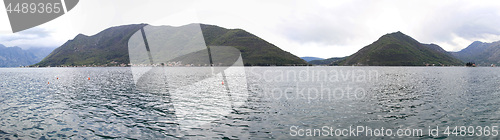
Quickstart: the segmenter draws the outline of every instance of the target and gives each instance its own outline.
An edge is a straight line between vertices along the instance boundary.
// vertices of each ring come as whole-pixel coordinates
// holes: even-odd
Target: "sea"
[[[345,66],[321,67],[310,66],[308,67],[248,67],[222,68],[176,67],[146,68],[115,67],[71,68],[0,68],[0,139],[197,139],[500,139],[498,132],[500,124],[500,67],[363,67]]]

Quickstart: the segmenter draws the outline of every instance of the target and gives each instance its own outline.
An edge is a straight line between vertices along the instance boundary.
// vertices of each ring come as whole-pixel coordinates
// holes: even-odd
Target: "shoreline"
[[[441,68],[452,67],[468,67],[466,66],[326,66],[318,65],[315,65],[311,66],[211,66],[214,67],[431,67]],[[0,67],[1,68],[133,68],[129,66],[126,67],[114,66],[104,66],[102,67],[99,66],[95,67]],[[197,68],[208,68],[208,66],[206,67],[200,66],[202,67],[196,66],[169,66],[166,68],[177,68],[175,67],[184,68],[190,68],[188,67]],[[477,68],[483,68],[488,67],[493,68],[495,67],[487,66],[477,66]],[[140,66],[141,67],[148,67],[146,66]],[[136,67],[137,69],[139,66]],[[470,67],[473,68],[475,67]]]

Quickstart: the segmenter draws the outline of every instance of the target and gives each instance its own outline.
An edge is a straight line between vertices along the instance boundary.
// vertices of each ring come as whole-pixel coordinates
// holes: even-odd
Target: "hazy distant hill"
[[[453,57],[452,55],[445,51],[440,47],[434,44],[424,44],[420,43],[414,39],[400,32],[396,32],[394,33],[386,34],[373,43],[363,48],[354,54],[345,59],[340,62],[340,65],[352,65],[385,66],[423,66],[427,64],[444,65],[463,65],[463,62]]]
[[[459,59],[465,62],[473,62],[480,65],[485,66],[489,66],[492,64],[494,64],[498,66],[500,63],[500,41],[490,43],[486,43],[478,41],[475,41],[466,48],[465,48],[458,52],[452,52],[453,55]]]
[[[316,60],[324,60],[324,58],[314,57],[299,57],[302,59],[308,62]]]
[[[31,63],[34,64],[39,62],[51,53],[55,48],[39,47],[33,47],[26,50],[27,51],[31,53],[35,56],[35,63]]]
[[[0,67],[13,67],[26,66],[34,64],[38,62],[50,53],[53,49],[54,48],[31,48],[27,50],[24,50],[18,47],[5,47],[4,45],[0,44]]]
[[[72,66],[91,65],[115,65],[123,63],[129,64],[128,42],[129,38],[137,31],[148,24],[134,24],[132,25],[126,25],[108,28],[93,36],[86,36],[81,34],[70,40],[55,50],[48,56],[36,65],[43,66],[55,66],[68,65]],[[245,65],[307,65],[307,62],[292,54],[283,50],[268,42],[252,34],[240,29],[226,29],[218,26],[201,24],[200,26],[204,36],[205,42],[208,46],[232,46],[240,50]],[[164,26],[167,28],[182,28],[180,27]]]
[[[338,61],[339,62],[347,57],[332,57],[334,58],[330,58],[322,60],[317,60],[309,61],[308,63],[315,65],[338,65]]]

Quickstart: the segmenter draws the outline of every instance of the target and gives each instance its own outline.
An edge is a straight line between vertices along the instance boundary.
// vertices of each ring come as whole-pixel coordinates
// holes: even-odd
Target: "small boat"
[[[468,62],[467,64],[466,62],[466,67],[476,67],[476,64],[472,62]]]

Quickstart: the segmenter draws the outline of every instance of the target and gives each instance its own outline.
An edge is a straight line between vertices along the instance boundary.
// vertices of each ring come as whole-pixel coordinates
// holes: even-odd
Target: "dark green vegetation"
[[[210,46],[210,52],[211,56],[209,57],[209,54],[207,50],[202,50],[198,51],[185,55],[172,59],[173,62],[177,62],[180,61],[187,64],[201,65],[208,64],[210,63],[208,58],[212,58],[212,62],[214,66],[238,66],[238,64],[234,64],[236,63],[240,56],[239,50],[235,49],[234,47],[228,46]]]
[[[134,33],[147,24],[136,24],[132,25],[127,25],[109,28],[97,34],[92,36],[88,36],[81,34],[77,35],[74,39],[68,41],[60,47],[56,49],[44,59],[36,65],[43,66],[75,66],[88,65],[86,66],[95,65],[107,65],[128,64],[129,59],[128,54],[128,47],[127,49],[128,38]]]
[[[342,60],[346,58],[347,57],[334,57],[330,58],[322,60],[317,60],[309,61],[310,64],[317,65],[338,65],[338,61],[339,63],[341,59]]]
[[[444,50],[440,47],[434,44],[424,44],[420,43],[414,39],[400,32],[394,32],[396,33],[387,34],[381,37],[373,43],[363,48],[354,54],[339,62],[340,65],[348,65],[371,66],[414,66],[437,65],[446,65],[444,66],[453,65],[463,65],[463,62],[455,58],[450,54]]]
[[[296,56],[279,48],[272,44],[252,34],[241,29],[227,29],[212,25],[201,24],[201,27],[205,41],[208,46],[232,46],[240,50],[243,59],[243,63],[247,66],[262,66],[275,65],[279,66],[288,65],[308,65],[307,62]]]
[[[18,47],[4,47],[6,46],[0,44],[0,67],[13,67],[26,66],[34,64],[40,61],[41,60],[50,53],[53,49],[54,48],[32,48],[25,50],[22,49]]]
[[[307,62],[313,61],[316,60],[324,60],[324,58],[312,57],[299,57],[302,59],[306,61]]]
[[[500,63],[500,41],[495,42],[491,43],[484,43],[479,41],[475,41],[466,48],[458,52],[452,52],[453,55],[457,58],[465,62],[473,62],[477,65],[482,66],[491,66],[491,64],[497,65],[497,67]]]
[[[86,36],[81,34],[70,40],[55,50],[48,56],[36,65],[43,66],[80,66],[84,65],[89,66],[112,66],[129,63],[129,55],[127,46],[129,38],[137,31],[148,24],[135,24],[113,27],[109,28],[93,36]],[[309,65],[305,61],[294,55],[281,49],[270,43],[256,36],[241,29],[227,29],[217,26],[200,24],[203,33],[206,45],[211,46],[232,46],[240,50],[243,60],[245,65],[263,66],[272,65]],[[174,29],[179,27],[170,27]]]

